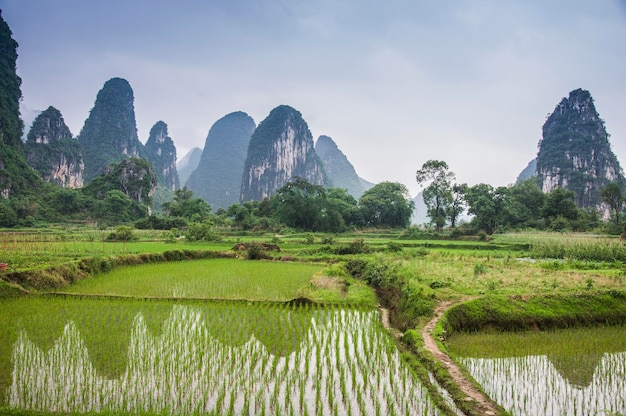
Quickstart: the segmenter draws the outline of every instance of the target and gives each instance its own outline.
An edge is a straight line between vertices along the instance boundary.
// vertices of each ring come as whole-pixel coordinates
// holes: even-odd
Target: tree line
[[[455,175],[444,161],[428,160],[416,173],[417,184],[425,185],[423,196],[430,224],[439,232],[447,225],[454,230],[461,215],[467,213],[471,220],[464,226],[471,231],[493,234],[499,231],[515,229],[534,229],[560,231],[587,231],[604,227],[607,232],[620,233],[620,218],[625,198],[618,183],[610,183],[601,190],[600,195],[603,202],[610,208],[611,216],[610,222],[605,223],[595,209],[581,209],[576,205],[574,192],[559,187],[546,194],[540,189],[534,177],[510,186],[495,187],[483,183],[472,186],[455,183]]]
[[[414,206],[405,185],[395,182],[382,182],[369,189],[357,200],[343,188],[327,188],[309,183],[304,178],[296,177],[280,189],[270,198],[233,205],[213,211],[208,203],[186,188],[175,191],[172,199],[162,204],[158,213],[151,213],[149,207],[104,180],[96,180],[79,189],[68,189],[45,183],[32,193],[0,201],[0,227],[35,226],[49,222],[94,221],[103,227],[122,224],[133,224],[136,228],[167,230],[186,228],[195,239],[211,239],[213,227],[234,227],[244,230],[279,230],[285,227],[303,231],[336,233],[363,228],[407,228],[410,224]],[[597,211],[577,208],[573,192],[560,188],[547,193],[542,192],[533,178],[509,186],[495,187],[483,183],[472,186],[455,182],[455,175],[444,161],[428,160],[416,173],[416,182],[424,186],[423,196],[429,222],[426,226],[437,232],[447,229],[457,233],[483,233],[487,235],[502,231],[522,229],[589,231],[598,229],[618,234],[622,231],[621,218],[625,199],[619,184],[611,183],[601,190],[601,198],[611,212],[610,222],[603,221]]]

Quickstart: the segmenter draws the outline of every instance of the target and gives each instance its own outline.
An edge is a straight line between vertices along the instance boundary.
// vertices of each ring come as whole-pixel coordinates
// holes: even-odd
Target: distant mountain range
[[[24,142],[24,124],[20,116],[21,81],[16,72],[17,46],[5,21],[0,17],[0,42],[5,53],[0,61],[0,76],[3,87],[0,96],[0,197],[4,199],[37,189],[45,181],[69,188],[83,187],[103,175],[120,172],[116,180],[135,177],[139,166],[149,179],[142,188],[141,200],[151,199],[152,169],[164,196],[185,185],[216,208],[223,208],[235,203],[258,200],[271,196],[282,186],[299,176],[316,185],[345,188],[356,198],[373,185],[359,177],[355,169],[330,136],[320,136],[315,144],[308,126],[301,113],[288,105],[277,106],[257,127],[251,117],[240,111],[226,115],[211,127],[203,150],[194,149],[176,164],[176,148],[164,121],[156,121],[144,146],[138,137],[134,109],[134,93],[128,81],[119,77],[108,80],[97,94],[95,102],[78,136],[74,138],[65,124],[60,110],[51,106],[35,117]],[[578,207],[597,209],[606,216],[607,208],[600,198],[600,190],[609,183],[617,183],[625,190],[626,182],[622,169],[610,146],[609,135],[588,91],[576,88],[560,101],[543,126],[537,155],[520,174],[518,180],[535,177],[540,188],[546,193],[560,187],[573,191]],[[151,163],[149,168],[135,159],[144,159]],[[127,191],[127,196],[136,199],[138,194]]]

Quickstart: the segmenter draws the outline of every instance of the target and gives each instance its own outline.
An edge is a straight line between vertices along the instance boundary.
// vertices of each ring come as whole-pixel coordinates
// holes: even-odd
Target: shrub
[[[358,254],[366,254],[371,252],[371,249],[369,245],[365,243],[364,239],[357,239],[346,245],[340,246],[335,249],[335,253],[339,255]]]
[[[213,228],[211,224],[204,222],[200,223],[196,222],[190,224],[187,230],[184,235],[187,240],[191,242],[198,241],[220,241],[221,237],[217,233],[213,231]]]
[[[401,252],[402,250],[402,246],[399,244],[395,242],[389,242],[387,245],[387,251],[394,253]]]
[[[246,258],[249,260],[260,260],[272,258],[267,254],[265,247],[263,243],[257,242],[251,242],[246,244]]]
[[[486,273],[487,271],[487,265],[483,263],[476,263],[474,267],[474,276],[478,276]]]
[[[133,241],[138,239],[134,232],[132,228],[127,226],[118,226],[115,230],[108,234],[107,240],[112,241]]]

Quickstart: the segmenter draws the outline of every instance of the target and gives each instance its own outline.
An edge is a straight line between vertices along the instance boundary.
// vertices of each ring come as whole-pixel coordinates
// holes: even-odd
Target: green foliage
[[[17,58],[18,57],[17,50],[18,44],[12,37],[12,32],[2,16],[0,14],[0,55],[2,58],[0,61],[0,90],[0,143],[4,144],[8,147],[13,148],[19,151],[22,145],[21,139],[23,130],[23,123],[20,117],[19,102],[22,96],[21,91],[21,78],[16,74]],[[0,148],[0,155],[5,155],[4,149]]]
[[[607,204],[610,207],[615,225],[619,226],[620,213],[622,209],[624,201],[624,197],[622,194],[622,190],[620,186],[616,183],[608,183],[605,187],[600,189],[600,196],[603,202]]]
[[[487,327],[510,331],[556,328],[566,328],[578,326],[590,326],[598,324],[622,324],[626,318],[626,303],[621,299],[616,298],[608,294],[586,294],[538,296],[526,300],[519,297],[489,296],[460,304],[450,309],[446,314],[447,333],[466,331],[477,331]]]
[[[334,252],[339,255],[345,255],[366,254],[372,251],[371,247],[366,243],[364,239],[359,238],[350,242],[346,245],[340,245],[335,248]]]
[[[546,219],[549,225],[555,230],[561,230],[568,221],[576,220],[578,216],[578,209],[574,200],[574,192],[560,188],[556,188],[556,189],[547,194],[544,204],[543,215]]]
[[[131,241],[139,239],[131,227],[125,226],[118,226],[115,230],[108,234],[107,240],[112,241],[121,241],[126,242]]]
[[[507,187],[501,187],[494,189],[491,185],[485,184],[479,184],[468,188],[465,194],[465,198],[468,205],[468,213],[474,215],[472,223],[478,230],[482,230],[489,234],[495,233],[504,222],[504,218],[506,202],[505,202],[508,192]]]
[[[403,228],[409,225],[414,203],[409,197],[408,189],[402,184],[395,182],[382,182],[369,189],[363,194],[359,200],[359,206],[365,225],[375,227],[380,227]]]
[[[419,185],[429,183],[423,191],[423,196],[424,202],[427,208],[427,214],[438,231],[445,225],[448,212],[449,212],[455,199],[452,192],[452,182],[455,178],[454,173],[449,171],[447,163],[443,161],[433,160],[427,160],[416,173],[416,180]],[[460,205],[457,204],[453,217],[453,224],[456,219]],[[460,202],[459,198],[456,202]]]
[[[151,196],[156,186],[156,176],[150,164],[144,159],[133,158],[124,160],[118,164],[110,166],[105,173],[99,176],[86,185],[83,189],[84,194],[92,199],[94,217],[111,224],[116,224],[135,221],[146,216],[153,200]]]
[[[163,209],[169,217],[179,217],[196,222],[202,222],[208,219],[210,214],[211,208],[206,201],[200,198],[194,198],[193,191],[185,187],[175,191],[174,198],[173,200],[162,204]]]
[[[140,219],[134,222],[134,227],[138,229],[166,230],[170,230],[174,228],[183,228],[188,226],[188,222],[185,218],[179,217],[168,217],[156,215],[151,215]]]
[[[268,255],[264,244],[260,242],[253,242],[246,243],[246,258],[249,260],[263,260],[272,258]]]
[[[312,184],[300,177],[296,177],[294,181],[288,183],[277,191],[276,195],[272,199],[275,209],[275,216],[281,222],[290,227],[305,230],[319,230],[321,225],[322,209],[324,208],[326,200],[326,192],[322,186]]]
[[[574,192],[573,199],[576,206],[584,208],[595,207],[602,203],[601,189],[614,179],[621,187],[625,184],[620,165],[610,146],[609,137],[603,121],[597,112],[589,91],[578,89],[570,92],[569,97],[563,99],[546,121],[542,129],[542,139],[539,144],[537,159],[538,180],[540,184],[544,182],[546,175],[556,178],[570,191]],[[604,172],[616,172],[617,178],[606,178]]]
[[[221,236],[213,230],[212,224],[205,222],[191,222],[184,234],[185,238],[190,242],[203,241],[221,241]]]
[[[13,227],[17,224],[18,220],[17,215],[10,205],[4,201],[0,201],[0,227]]]

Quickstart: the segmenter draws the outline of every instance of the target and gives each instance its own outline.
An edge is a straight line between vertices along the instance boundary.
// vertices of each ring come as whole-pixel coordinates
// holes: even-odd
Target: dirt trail
[[[494,415],[498,414],[498,408],[484,393],[475,388],[471,381],[466,378],[456,364],[451,360],[449,356],[439,349],[435,340],[432,334],[433,329],[445,311],[455,303],[450,301],[446,301],[439,304],[435,309],[433,318],[426,324],[422,331],[422,335],[424,342],[424,347],[439,361],[443,364],[456,384],[466,396],[466,400],[475,401],[480,414],[489,415]]]

